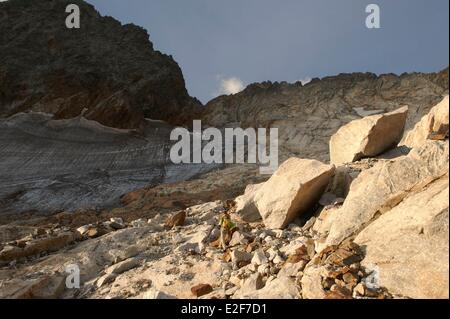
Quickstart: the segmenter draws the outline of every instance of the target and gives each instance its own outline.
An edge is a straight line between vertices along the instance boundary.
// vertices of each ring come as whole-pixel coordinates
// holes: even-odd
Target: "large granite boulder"
[[[415,147],[420,147],[427,139],[438,140],[444,139],[448,136],[449,126],[449,96],[447,95],[442,101],[432,108],[430,112],[426,115],[416,124],[414,128],[405,134],[401,144],[412,148]]]
[[[411,195],[391,210],[385,213],[367,227],[356,237],[355,242],[365,248],[366,253],[362,265],[378,274],[377,284],[387,289],[391,293],[412,298],[449,298],[449,193],[448,175],[431,184],[423,190]]]
[[[264,223],[267,228],[276,229],[283,228],[296,218],[313,206],[320,198],[330,181],[336,168],[332,165],[327,165],[315,160],[302,159],[298,158],[290,158],[282,164],[269,180],[260,187],[255,195],[254,201],[257,208],[263,219]]]
[[[448,141],[429,141],[420,148],[414,149],[406,156],[390,161],[381,161],[371,168],[362,172],[351,184],[350,191],[343,205],[339,210],[338,217],[334,217],[326,242],[329,245],[338,244],[348,237],[357,233],[377,217],[394,207],[413,191],[425,187],[434,180],[439,178],[448,173],[449,165],[449,146]]]
[[[253,222],[257,221],[261,219],[261,215],[260,215],[256,206],[254,202],[254,198],[257,191],[264,183],[258,184],[249,184],[246,188],[244,194],[240,196],[235,199],[235,214],[242,220],[246,222]]]
[[[361,119],[352,121],[346,125],[342,126],[330,139],[330,161],[334,164],[342,164],[356,161],[365,157],[372,157],[378,155],[391,148],[397,145],[401,139],[407,118],[408,107],[404,107],[389,113],[368,116]]]

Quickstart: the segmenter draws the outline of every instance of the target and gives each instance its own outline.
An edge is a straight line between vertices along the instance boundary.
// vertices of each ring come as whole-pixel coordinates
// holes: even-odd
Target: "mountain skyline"
[[[448,66],[449,47],[447,27],[449,4],[446,0],[426,1],[422,0],[376,1],[380,8],[381,29],[367,29],[365,22],[367,17],[366,6],[374,1],[347,0],[332,4],[328,1],[299,1],[285,0],[281,3],[268,0],[239,2],[234,0],[223,3],[200,0],[186,2],[157,0],[151,1],[136,0],[132,2],[88,0],[103,15],[109,15],[124,23],[133,23],[146,28],[157,50],[173,56],[182,69],[189,93],[205,103],[218,95],[238,92],[247,85],[255,82],[270,81],[307,82],[312,78],[351,72],[371,72],[376,74],[414,72],[437,72]]]

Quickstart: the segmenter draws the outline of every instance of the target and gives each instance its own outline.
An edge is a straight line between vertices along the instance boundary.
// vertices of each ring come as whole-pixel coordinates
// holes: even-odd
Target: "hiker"
[[[230,214],[228,212],[224,212],[221,217],[219,222],[220,228],[220,242],[221,248],[225,251],[227,247],[226,242],[226,237],[230,238],[232,229],[236,226],[234,224],[231,220]]]

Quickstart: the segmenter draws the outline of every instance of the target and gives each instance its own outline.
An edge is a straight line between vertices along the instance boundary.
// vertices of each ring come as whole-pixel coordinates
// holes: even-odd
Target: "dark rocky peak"
[[[145,118],[164,120],[172,124],[187,124],[202,104],[188,95],[181,70],[175,61],[169,56],[154,50],[147,31],[140,27],[130,24],[123,25],[111,17],[102,17],[91,4],[78,0],[11,0],[0,4],[0,49],[2,53],[0,57],[0,117],[8,117],[18,112],[39,111],[54,114],[56,118],[71,118],[79,115],[84,108],[89,109],[84,115],[89,119],[95,120],[105,125],[120,128],[139,128],[145,126]],[[68,15],[65,11],[67,4],[78,4],[81,12],[81,29],[66,29],[65,20]]]

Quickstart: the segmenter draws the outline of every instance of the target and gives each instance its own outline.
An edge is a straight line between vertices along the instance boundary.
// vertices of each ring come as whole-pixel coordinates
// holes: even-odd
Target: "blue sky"
[[[236,91],[248,84],[267,80],[292,82],[348,72],[398,73],[416,71],[426,72],[439,71],[449,65],[449,0],[441,0],[271,0],[87,0],[104,15],[109,15],[124,23],[134,23],[147,29],[156,49],[173,56],[182,68],[189,93],[205,102],[222,93]],[[366,14],[365,9],[369,3],[377,3],[381,10],[381,29],[367,29],[365,25]]]

